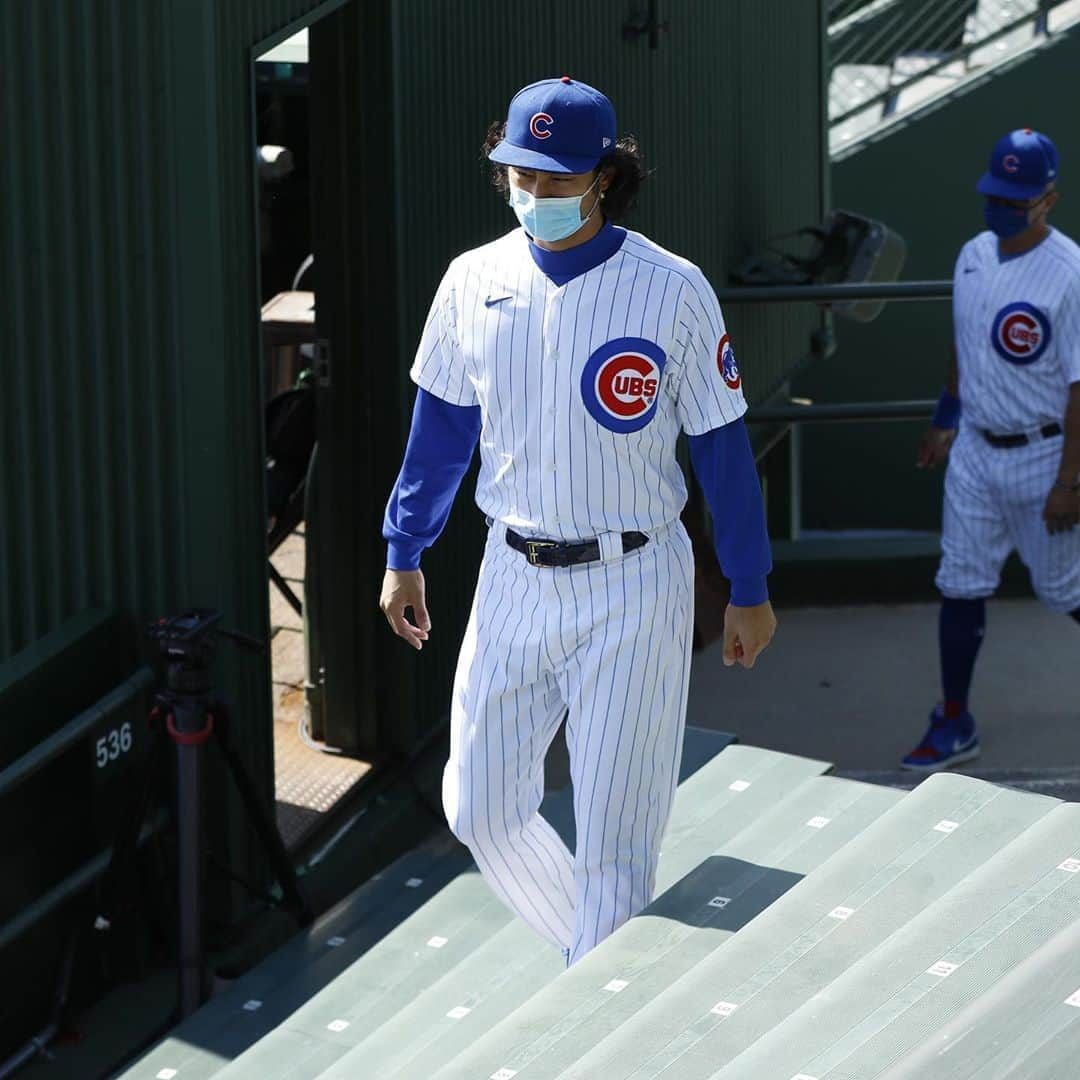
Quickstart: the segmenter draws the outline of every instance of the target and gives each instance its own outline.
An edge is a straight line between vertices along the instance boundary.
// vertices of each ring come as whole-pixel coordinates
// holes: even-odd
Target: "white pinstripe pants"
[[[450,756],[444,773],[443,800],[450,828],[470,849],[491,888],[538,933],[569,953],[571,964],[652,900],[660,846],[675,792],[684,729],[693,622],[693,562],[690,541],[678,522],[642,548],[613,559],[570,568],[534,567],[504,542],[504,528],[496,524],[489,533],[472,610],[459,658],[452,703]],[[538,811],[543,795],[543,761],[565,711],[577,837],[573,855]]]
[[[996,591],[1004,561],[1015,548],[1029,571],[1035,593],[1050,610],[1064,614],[1080,608],[1080,529],[1049,535],[1041,516],[1044,504],[1058,473],[1063,443],[1062,438],[1041,439],[1020,448],[992,448],[978,432],[962,425],[950,455],[946,474],[942,537],[942,557],[935,585],[947,597],[962,599],[988,598]]]

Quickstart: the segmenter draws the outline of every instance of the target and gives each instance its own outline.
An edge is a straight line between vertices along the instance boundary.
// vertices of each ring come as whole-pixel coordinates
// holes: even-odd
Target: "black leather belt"
[[[1000,448],[1013,448],[1022,446],[1034,441],[1032,437],[1024,433],[1005,435],[998,435],[983,429],[981,433],[990,445]],[[1052,422],[1042,427],[1039,431],[1040,436],[1045,439],[1062,434],[1063,429],[1060,423]]]
[[[534,566],[553,567],[566,567],[599,560],[601,556],[599,541],[595,539],[581,542],[568,542],[524,537],[507,528],[506,541],[511,548],[526,555],[529,563]],[[628,532],[622,534],[623,553],[643,547],[649,540],[648,536],[640,532]]]

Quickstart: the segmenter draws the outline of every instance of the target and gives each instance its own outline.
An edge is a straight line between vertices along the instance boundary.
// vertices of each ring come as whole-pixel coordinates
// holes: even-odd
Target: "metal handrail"
[[[882,299],[895,301],[951,299],[953,289],[952,281],[932,280],[930,281],[859,283],[814,285],[771,285],[736,287],[717,290],[716,295],[720,302],[742,303],[791,301],[796,302],[825,302]]]
[[[155,677],[150,668],[144,666],[138,669],[133,675],[10,765],[0,772],[0,798],[6,794],[81,740],[101,722],[132,701],[153,684]]]
[[[760,407],[750,409],[745,417],[747,423],[776,423],[799,424],[808,422],[865,421],[896,421],[925,418],[933,415],[937,402],[932,399],[921,399],[874,403],[861,402],[816,404],[810,403]]]
[[[1053,8],[1062,4],[1066,0],[1039,0],[1036,9],[1026,12],[1011,22],[989,34],[967,43],[949,53],[939,61],[848,109],[839,115],[829,118],[829,127],[836,127],[874,106],[884,104],[896,97],[906,88],[945,69],[960,60],[967,61],[973,53],[982,49],[1015,31],[1028,22],[1034,22],[1039,33],[1046,37],[1051,35],[1046,17]],[[903,50],[898,48],[897,55],[901,54]]]
[[[61,906],[68,900],[80,893],[105,873],[113,857],[113,848],[109,847],[91,858],[21,910],[7,923],[0,925],[0,951]],[[142,827],[136,841],[136,846],[140,847],[166,823],[169,814],[160,808]]]

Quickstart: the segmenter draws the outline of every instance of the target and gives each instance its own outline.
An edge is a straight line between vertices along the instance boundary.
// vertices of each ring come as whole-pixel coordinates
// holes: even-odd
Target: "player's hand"
[[[750,607],[739,607],[729,604],[725,612],[724,629],[723,661],[725,666],[732,666],[737,662],[747,668],[752,668],[757,658],[770,642],[775,632],[777,623],[769,601],[762,604]]]
[[[1049,534],[1070,531],[1080,523],[1080,493],[1067,491],[1061,488],[1055,487],[1050,490],[1042,515]]]
[[[917,453],[916,464],[918,468],[935,468],[938,464],[946,461],[953,443],[957,435],[957,428],[946,429],[930,426],[923,431]]]
[[[431,627],[431,623],[425,603],[425,581],[421,571],[399,571],[387,569],[385,573],[380,600],[380,607],[394,632],[419,651],[428,638]],[[414,621],[410,622],[405,614],[411,607]]]

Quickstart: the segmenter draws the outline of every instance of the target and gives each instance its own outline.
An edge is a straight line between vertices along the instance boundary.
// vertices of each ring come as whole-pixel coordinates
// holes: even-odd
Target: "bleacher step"
[[[685,1073],[723,1080],[801,1076],[827,1080],[871,1080],[920,1045],[971,1001],[1004,979],[1022,959],[1077,920],[1080,895],[1080,804],[1058,805],[962,878],[955,886],[908,921],[877,948],[869,951],[722,1069]],[[966,835],[962,824],[948,839],[957,842]]]
[[[812,1000],[837,977],[1028,828],[1059,805],[1055,800],[1000,788],[961,776],[941,773],[926,780],[797,885],[645,1007],[634,1022],[600,1041],[564,1074],[568,1079],[602,1076],[607,1080],[656,1076],[707,1077],[775,1027],[804,1002]],[[789,1074],[763,1072],[788,1080]]]
[[[904,797],[902,792],[828,777],[815,777],[788,791],[777,790],[771,808],[764,808],[757,820],[716,848],[695,869],[543,991],[436,1074],[436,1080],[490,1076],[500,1071],[535,1080],[560,1076],[605,1035],[629,1021],[681,974],[689,969]]]
[[[449,1059],[484,1037],[485,1033],[555,979],[563,970],[561,957],[522,923],[514,919],[489,941],[323,1073],[319,1080],[355,1077],[358,1069],[384,1080],[433,1076]],[[734,843],[791,791],[828,768],[826,763],[754,748],[731,745],[679,787],[657,874],[660,892],[703,863],[718,844]],[[851,791],[863,790],[882,804],[900,794],[852,783]]]

